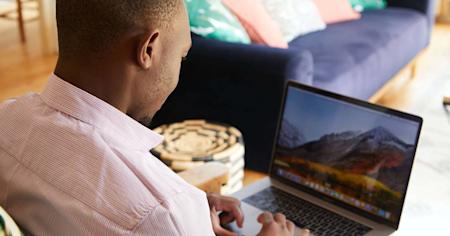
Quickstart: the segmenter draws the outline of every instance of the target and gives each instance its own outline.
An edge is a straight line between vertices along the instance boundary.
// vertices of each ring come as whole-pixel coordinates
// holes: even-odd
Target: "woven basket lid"
[[[210,122],[203,120],[188,120],[182,122],[161,126],[153,130],[165,137],[164,143],[152,150],[152,153],[174,169],[181,170],[192,168],[211,161],[219,161],[225,163],[233,161],[231,158],[235,159],[237,154],[243,158],[244,154],[244,146],[241,132],[235,128],[231,126],[214,122]]]

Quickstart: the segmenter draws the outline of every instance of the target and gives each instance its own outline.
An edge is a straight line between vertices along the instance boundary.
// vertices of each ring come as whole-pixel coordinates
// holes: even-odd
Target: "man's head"
[[[175,89],[178,79],[182,59],[187,55],[191,43],[187,13],[182,0],[134,0],[130,1],[118,0],[57,0],[57,18],[60,55],[55,73],[69,82],[102,99],[126,113],[138,121],[147,123],[159,109],[171,92]]]

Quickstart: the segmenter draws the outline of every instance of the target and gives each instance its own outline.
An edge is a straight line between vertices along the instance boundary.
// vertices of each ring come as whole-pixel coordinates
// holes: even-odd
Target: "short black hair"
[[[180,7],[182,0],[56,0],[56,14],[58,30],[58,36],[60,56],[65,57],[79,56],[88,53],[100,53],[106,50],[110,46],[124,33],[137,27],[143,27],[149,24],[159,27],[168,27],[171,19]]]

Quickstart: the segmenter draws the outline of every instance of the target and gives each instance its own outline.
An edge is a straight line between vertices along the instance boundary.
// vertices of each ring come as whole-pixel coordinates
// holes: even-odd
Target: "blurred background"
[[[44,87],[49,76],[53,70],[58,56],[55,15],[55,0],[0,0],[0,101],[32,92],[40,92]],[[372,101],[382,105],[421,115],[426,119],[425,128],[425,140],[424,145],[430,145],[421,149],[424,152],[434,152],[440,157],[450,156],[448,149],[450,145],[450,121],[449,114],[442,107],[442,100],[445,95],[450,96],[450,0],[441,0],[436,2],[435,16],[436,20],[433,29],[430,46],[417,58],[418,62],[413,71],[409,70],[400,71],[381,95]],[[246,184],[260,178],[265,175],[257,172],[246,171]],[[441,164],[433,163],[438,168],[443,168]],[[411,79],[411,73],[415,74],[414,79]]]
[[[203,118],[233,125],[242,131],[246,146],[244,186],[265,176],[270,158],[269,154],[276,122],[279,91],[285,80],[292,79],[304,83],[422,116],[425,121],[410,186],[410,194],[406,206],[407,224],[419,226],[425,233],[440,232],[436,225],[445,226],[449,219],[450,179],[450,112],[442,104],[445,97],[450,95],[450,0],[387,0],[297,0],[307,4],[309,10],[299,9],[294,14],[309,17],[297,22],[302,32],[285,31],[288,11],[279,10],[284,4],[292,1],[261,0],[265,8],[252,8],[252,2],[247,0],[186,0],[194,43],[188,62],[184,64],[179,87],[155,120],[160,124],[191,118]],[[41,92],[55,66],[58,54],[55,15],[55,0],[0,0],[0,101],[32,92]],[[228,28],[213,27],[211,19],[229,21]],[[280,37],[274,38],[268,23],[279,31]],[[417,227],[410,227],[410,235],[417,235]],[[337,18],[333,14],[342,10],[344,18]],[[341,3],[333,7],[328,6],[332,1]],[[215,3],[216,12],[208,12]],[[414,52],[407,55],[409,46]],[[398,64],[401,68],[388,69]],[[394,46],[388,47],[395,40]]]

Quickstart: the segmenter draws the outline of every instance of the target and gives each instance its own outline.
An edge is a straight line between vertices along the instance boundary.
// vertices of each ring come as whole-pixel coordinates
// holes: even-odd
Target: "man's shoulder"
[[[48,106],[42,100],[38,94],[29,94],[18,98],[8,100],[0,104],[0,131],[2,134],[0,137],[0,147],[6,151],[11,155],[20,158],[22,152],[26,147],[43,145],[54,146],[58,144],[64,146],[62,143],[58,143],[59,140],[70,138],[74,141],[81,138],[88,136],[92,131],[90,126],[74,119]],[[70,145],[74,147],[79,144],[75,142]],[[52,140],[56,137],[56,140]]]
[[[40,103],[42,103],[38,94],[32,93],[30,93],[20,97],[12,98],[0,102],[0,119],[6,119],[13,116],[18,113],[28,112],[30,107],[33,107]]]
[[[30,127],[33,123],[33,117],[36,113],[35,112],[36,109],[40,109],[41,103],[42,103],[39,98],[39,95],[35,94],[29,94],[18,98],[10,99],[0,103],[0,133],[3,133],[0,137],[0,147],[9,149],[13,144],[17,144],[20,139],[18,138],[22,135],[23,131]],[[6,151],[12,151],[11,149]]]
[[[139,179],[117,155],[117,150],[112,150],[98,130],[92,126],[51,108],[41,101],[39,95],[31,95],[8,101],[0,105],[0,148],[15,159],[21,166],[20,170],[16,175],[24,174],[34,176],[47,184],[47,186],[61,192],[69,198],[75,199],[81,204],[87,206],[95,212],[125,228],[131,228],[138,224],[148,213],[153,208],[159,205],[158,201]],[[34,194],[40,194],[39,190]]]

